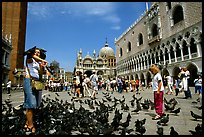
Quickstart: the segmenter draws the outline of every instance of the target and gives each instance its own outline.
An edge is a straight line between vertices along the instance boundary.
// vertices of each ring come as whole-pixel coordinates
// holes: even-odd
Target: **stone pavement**
[[[170,133],[170,127],[173,126],[177,132],[181,135],[190,135],[192,134],[188,131],[191,130],[195,131],[195,127],[198,123],[201,124],[203,120],[194,120],[190,114],[190,110],[199,115],[202,115],[202,109],[200,110],[197,108],[201,106],[200,102],[196,103],[191,103],[194,102],[192,101],[197,102],[196,100],[199,98],[199,94],[194,94],[194,87],[191,88],[192,95],[192,99],[181,99],[185,96],[183,95],[185,94],[181,93],[177,96],[173,95],[166,95],[165,93],[164,97],[168,100],[172,98],[175,98],[178,102],[178,103],[175,108],[181,107],[181,112],[177,115],[175,115],[167,111],[164,112],[169,115],[169,121],[166,126],[162,126],[164,130],[164,135],[169,135]],[[119,104],[118,103],[117,107],[123,114],[121,122],[125,122],[128,114],[129,112],[131,115],[131,119],[130,124],[127,129],[131,129],[131,128],[135,130],[135,122],[137,119],[141,120],[145,118],[146,118],[146,122],[145,125],[146,131],[143,135],[159,135],[156,133],[157,129],[157,121],[159,120],[152,120],[152,118],[155,114],[155,110],[150,110],[152,109],[145,110],[143,109],[136,114],[132,112],[130,112],[136,108],[131,106],[129,101],[133,99],[132,95],[136,93],[134,92],[122,92],[124,93],[120,94],[117,92],[113,92],[113,94],[110,94],[111,96],[119,99],[122,99],[122,96],[126,97],[125,98],[125,104],[127,104],[130,108],[130,110],[126,112],[126,111],[121,110],[121,105]],[[43,91],[43,97],[46,98],[46,97],[53,98],[57,97],[61,100],[66,100],[71,103],[72,96],[71,96],[64,91],[62,92],[56,92],[60,95],[56,97],[56,93],[52,92],[47,91]],[[12,92],[10,98],[14,102],[13,105],[16,106],[23,102],[23,92]],[[136,94],[136,98],[138,98],[142,97],[141,103],[142,102],[146,99],[151,99],[153,102],[153,94],[151,88],[149,89],[145,89],[145,91],[141,91],[141,94]],[[100,90],[96,96],[96,102],[101,101],[102,103],[102,98],[105,99],[103,94],[101,93],[103,92],[112,93],[109,91]],[[110,113],[109,118],[109,122],[111,123],[113,119],[114,113],[116,111],[114,111]],[[8,98],[10,96],[7,94],[2,94],[2,101]],[[91,111],[95,111],[94,110],[90,110],[88,106],[87,104],[83,103],[83,107]],[[85,97],[84,98],[80,98],[83,102],[87,99],[91,99],[89,97]],[[76,108],[79,108],[79,101],[75,103]],[[110,102],[105,102],[106,106],[108,103],[110,106],[114,103]],[[116,134],[120,134],[121,133],[117,133],[113,132]],[[133,131],[132,134],[136,134]]]

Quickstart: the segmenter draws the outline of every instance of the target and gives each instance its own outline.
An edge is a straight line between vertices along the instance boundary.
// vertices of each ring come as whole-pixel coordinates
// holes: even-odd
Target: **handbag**
[[[31,78],[31,82],[32,90],[40,91],[44,89],[44,83],[43,82],[34,80]]]

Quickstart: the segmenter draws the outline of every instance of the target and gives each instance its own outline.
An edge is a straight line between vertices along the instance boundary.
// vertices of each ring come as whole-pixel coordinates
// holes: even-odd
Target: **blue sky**
[[[97,55],[98,55],[101,48],[104,47],[107,38],[108,45],[115,50],[115,43],[114,45],[115,38],[117,38],[131,25],[143,14],[146,9],[146,2],[29,2],[28,6],[26,36],[26,50],[35,46],[43,48],[47,51],[47,60],[50,64],[54,60],[59,62],[61,68],[63,68],[67,71],[73,71],[75,64],[77,54],[81,47],[83,53],[82,56],[84,57],[88,54],[92,56],[95,48]]]

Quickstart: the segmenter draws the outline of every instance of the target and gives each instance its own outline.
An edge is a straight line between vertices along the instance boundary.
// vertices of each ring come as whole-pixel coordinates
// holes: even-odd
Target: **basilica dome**
[[[116,56],[114,55],[114,51],[110,46],[109,48],[107,43],[106,41],[105,47],[101,48],[99,52],[99,56],[101,57],[105,57]]]
[[[87,55],[83,58],[86,59],[92,59],[92,58],[89,54],[88,52]]]

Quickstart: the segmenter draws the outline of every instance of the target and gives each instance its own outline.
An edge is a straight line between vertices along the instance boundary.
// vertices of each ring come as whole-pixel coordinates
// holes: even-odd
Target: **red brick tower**
[[[26,29],[27,9],[27,2],[2,2],[2,34],[3,36],[12,34],[12,49],[10,59],[10,67],[9,78],[12,82],[14,84],[19,83],[19,79],[21,82],[22,78],[19,74],[19,77],[13,73],[15,69],[23,69],[24,63],[24,58],[23,54],[25,49],[25,43]]]

